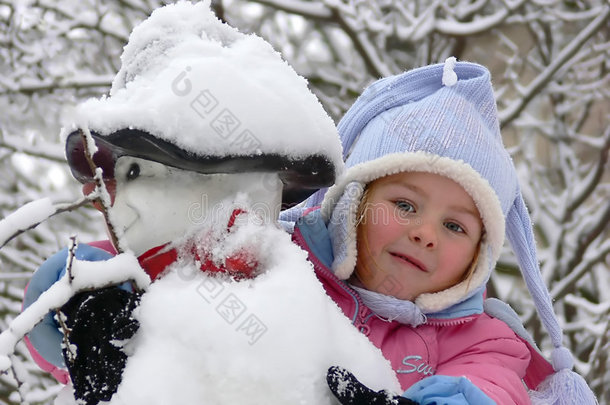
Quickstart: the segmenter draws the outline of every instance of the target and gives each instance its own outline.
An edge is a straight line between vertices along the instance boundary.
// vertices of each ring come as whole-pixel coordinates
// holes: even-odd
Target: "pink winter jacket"
[[[329,265],[332,261],[330,242],[320,226],[311,228],[311,221],[298,221],[293,234],[293,240],[309,253],[309,259],[313,264],[317,275],[329,296],[336,302],[343,312],[361,332],[367,336],[375,346],[379,347],[396,372],[403,390],[430,375],[465,376],[498,404],[531,404],[524,382],[532,354],[530,348],[502,321],[493,318],[482,312],[451,318],[435,319],[434,314],[427,314],[427,322],[415,328],[395,321],[389,322],[378,317],[363,304],[358,294],[329,270]],[[534,378],[530,377],[528,385],[535,387],[550,370],[545,365]]]

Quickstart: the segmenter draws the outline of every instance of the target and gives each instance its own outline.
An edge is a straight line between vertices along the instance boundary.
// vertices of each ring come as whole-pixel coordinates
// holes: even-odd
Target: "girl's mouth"
[[[399,253],[391,252],[390,254],[395,257],[407,262],[422,271],[427,272],[427,270],[423,264],[423,263],[412,257],[404,255]]]

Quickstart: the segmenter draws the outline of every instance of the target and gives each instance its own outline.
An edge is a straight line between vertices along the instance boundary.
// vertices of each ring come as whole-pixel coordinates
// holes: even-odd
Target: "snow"
[[[82,126],[106,135],[118,129],[130,127],[144,130],[198,155],[258,155],[266,153],[277,153],[298,159],[316,153],[324,156],[341,168],[341,149],[334,140],[337,136],[334,124],[317,99],[308,89],[306,80],[297,74],[268,43],[258,36],[243,34],[218,20],[209,9],[209,1],[194,4],[181,2],[154,11],[150,17],[134,29],[122,56],[122,66],[114,81],[109,97],[89,100],[76,109],[67,126]]]
[[[9,357],[4,355],[0,355],[0,370],[6,370],[10,369],[11,365],[11,361]]]
[[[89,156],[93,156],[98,150],[98,148],[89,130],[85,129],[83,132],[83,134],[85,138],[87,147],[86,150],[88,151],[89,155]]]
[[[99,288],[110,285],[117,285],[129,280],[134,281],[136,286],[140,289],[146,289],[150,283],[149,277],[141,268],[136,257],[128,253],[123,253],[103,262],[94,262],[74,260],[72,267],[72,289],[81,290]]]
[[[289,235],[272,224],[264,224],[251,219],[229,235],[222,247],[227,257],[237,244],[255,246],[263,273],[254,279],[238,281],[199,270],[192,261],[184,258],[173,264],[165,275],[151,284],[135,314],[140,323],[140,330],[124,349],[130,356],[123,374],[123,382],[109,404],[187,404],[204,403],[217,404],[232,403],[255,404],[334,404],[326,384],[326,370],[333,365],[340,365],[350,370],[367,385],[376,390],[385,389],[400,393],[398,382],[388,361],[349,321],[325,293],[303,251],[291,242]],[[65,405],[74,403],[68,394],[56,399],[55,405]]]
[[[45,197],[28,203],[23,206],[13,213],[9,215],[0,222],[0,247],[15,234],[15,232],[25,230],[45,220],[55,213],[55,208],[50,199]]]
[[[443,67],[443,71],[442,82],[443,85],[449,87],[455,85],[457,82],[457,75],[454,70],[456,62],[456,58],[452,56],[452,57],[447,58]]]

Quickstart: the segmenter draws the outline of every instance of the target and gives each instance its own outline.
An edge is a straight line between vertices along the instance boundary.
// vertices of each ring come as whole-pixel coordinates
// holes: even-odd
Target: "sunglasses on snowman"
[[[102,169],[104,179],[114,178],[114,172],[116,161],[123,156],[130,156],[159,162],[174,167],[179,167],[175,162],[185,161],[186,152],[172,144],[154,137],[144,131],[131,129],[124,129],[104,136],[92,131],[91,135],[97,148],[92,157],[95,167]],[[88,159],[87,159],[83,133],[79,130],[68,135],[66,142],[66,157],[73,176],[81,183],[87,183],[93,181],[93,173]]]
[[[122,129],[105,136],[91,130],[91,135],[96,145],[97,149],[92,158],[95,167],[101,168],[104,180],[114,178],[116,161],[124,155],[154,161],[171,167],[204,174],[252,172],[277,172],[284,185],[282,201],[285,207],[289,207],[302,201],[319,188],[329,186],[334,183],[335,177],[334,165],[323,155],[309,155],[297,160],[277,154],[210,156],[203,156],[188,152],[169,142],[153,136],[146,131],[135,129]],[[84,135],[80,129],[69,134],[66,140],[66,156],[73,177],[83,184],[92,182],[94,176],[85,152]]]

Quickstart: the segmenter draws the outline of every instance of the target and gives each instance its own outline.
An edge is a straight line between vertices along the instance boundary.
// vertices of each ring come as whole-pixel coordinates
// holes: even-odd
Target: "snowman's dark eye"
[[[136,163],[132,163],[130,166],[126,176],[127,180],[133,180],[140,176],[140,166]]]

